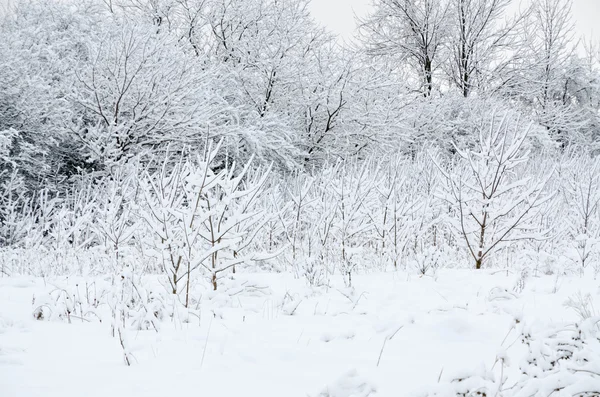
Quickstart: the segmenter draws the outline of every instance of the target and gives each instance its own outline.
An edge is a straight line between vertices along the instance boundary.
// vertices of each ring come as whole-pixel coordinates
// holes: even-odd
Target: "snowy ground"
[[[377,396],[411,396],[457,376],[461,371],[492,367],[499,351],[511,345],[519,336],[509,332],[518,318],[534,331],[576,322],[579,315],[563,303],[571,296],[590,294],[599,309],[598,282],[590,278],[545,276],[527,279],[522,292],[513,292],[519,277],[513,274],[457,270],[439,271],[437,278],[416,276],[398,272],[355,276],[353,292],[334,280],[331,287],[309,288],[304,282],[283,274],[242,274],[222,283],[219,294],[204,293],[196,316],[177,315],[162,320],[159,330],[127,331],[133,361],[130,367],[125,366],[120,341],[111,336],[110,318],[100,322],[71,318],[71,323],[57,318],[41,321],[32,318],[36,303],[55,285],[63,287],[83,281],[62,279],[52,282],[29,278],[0,278],[0,397],[141,396],[175,396],[194,395],[223,396],[300,397],[326,395],[334,397],[365,396],[375,389]],[[511,359],[519,360],[526,350],[517,342],[506,350]]]

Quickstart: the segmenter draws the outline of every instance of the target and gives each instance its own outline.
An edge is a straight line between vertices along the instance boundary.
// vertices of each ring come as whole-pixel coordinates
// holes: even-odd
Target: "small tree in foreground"
[[[176,295],[185,290],[185,301],[188,306],[191,277],[202,269],[209,273],[213,289],[217,290],[217,278],[219,274],[237,265],[266,258],[254,251],[252,243],[257,234],[271,218],[257,204],[257,199],[263,193],[269,170],[250,173],[251,160],[239,172],[235,165],[216,172],[213,165],[220,145],[213,149],[209,147],[204,155],[181,157],[179,161],[171,162],[168,155],[161,168],[152,173],[146,173],[142,186],[145,204],[141,214],[154,238],[154,250],[163,263],[163,269],[168,276],[171,292]]]
[[[538,180],[532,177],[522,177],[520,171],[527,163],[529,153],[524,144],[532,126],[523,129],[516,120],[511,120],[508,113],[500,117],[494,115],[479,128],[477,141],[473,149],[461,151],[457,148],[459,160],[446,170],[440,168],[447,182],[444,198],[456,208],[458,216],[455,226],[465,243],[469,253],[475,262],[475,268],[480,269],[488,257],[504,242],[544,237],[539,233],[533,233],[530,227],[531,220],[538,215],[538,207],[549,199],[550,195],[543,194],[545,184],[554,171],[549,170],[545,178]]]
[[[569,246],[567,256],[577,264],[582,275],[588,263],[593,263],[596,274],[598,271],[597,259],[600,249],[599,245],[600,239],[600,226],[598,220],[600,201],[600,159],[587,159],[578,161],[567,174],[564,191],[564,199],[569,212],[566,220],[567,230],[567,238]]]

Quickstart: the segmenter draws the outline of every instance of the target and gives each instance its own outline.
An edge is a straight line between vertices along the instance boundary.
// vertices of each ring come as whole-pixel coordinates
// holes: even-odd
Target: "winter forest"
[[[8,4],[0,13],[0,395],[8,397],[164,396],[169,395],[341,397],[395,396],[532,397],[600,397],[600,42],[577,34],[569,0],[374,0],[368,15],[358,16],[352,40],[341,40],[315,21],[307,0],[24,0]]]

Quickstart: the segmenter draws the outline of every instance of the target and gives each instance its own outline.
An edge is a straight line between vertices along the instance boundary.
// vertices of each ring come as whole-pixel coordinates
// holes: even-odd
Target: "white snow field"
[[[600,361],[594,307],[599,308],[598,283],[593,277],[565,276],[523,276],[504,271],[440,270],[435,277],[421,277],[401,272],[356,275],[353,289],[346,289],[341,279],[331,281],[330,287],[308,287],[304,281],[285,274],[234,274],[222,280],[218,292],[209,291],[210,285],[193,287],[193,296],[203,296],[199,301],[192,300],[189,311],[181,305],[174,306],[157,278],[143,278],[144,291],[139,294],[142,304],[127,305],[127,327],[115,327],[124,337],[112,336],[111,306],[117,302],[109,296],[111,278],[82,279],[0,278],[0,397],[260,396],[264,397],[327,396],[334,397],[447,395],[550,396],[591,396],[600,389]],[[554,355],[552,339],[561,332],[567,332],[566,339],[576,341],[570,356],[546,368],[540,362]],[[587,317],[588,328],[572,326]],[[529,373],[529,381],[523,381],[524,372]]]

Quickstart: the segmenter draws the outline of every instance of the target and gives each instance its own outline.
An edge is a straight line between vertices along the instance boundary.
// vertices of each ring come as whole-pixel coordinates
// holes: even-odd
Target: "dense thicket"
[[[510,0],[375,0],[372,14],[360,20],[353,45],[344,45],[312,20],[306,0],[110,0],[60,1],[22,1],[3,13],[0,28],[0,235],[4,273],[39,271],[43,259],[57,272],[70,271],[74,256],[85,255],[85,269],[136,263],[144,262],[146,271],[163,270],[169,277],[171,291],[181,294],[195,274],[207,275],[217,289],[217,278],[243,264],[256,263],[290,269],[314,283],[324,282],[331,274],[342,273],[350,284],[353,271],[414,265],[420,272],[451,265],[482,267],[517,262],[550,272],[567,267],[583,270],[598,255],[600,183],[595,156],[600,132],[600,56],[596,47],[574,36],[569,0],[535,0],[517,15],[509,11]],[[20,252],[61,252],[31,258]]]

